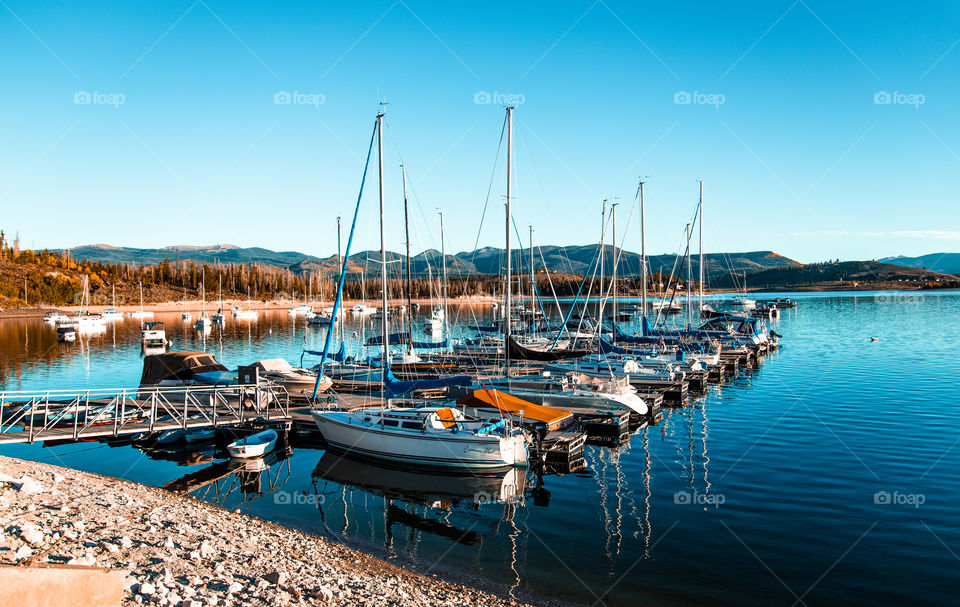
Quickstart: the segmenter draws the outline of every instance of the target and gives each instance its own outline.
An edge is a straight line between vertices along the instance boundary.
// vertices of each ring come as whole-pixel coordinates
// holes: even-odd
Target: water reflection
[[[273,493],[281,489],[289,480],[291,475],[290,458],[292,451],[288,448],[283,450],[279,449],[259,458],[247,459],[230,459],[213,463],[203,468],[166,483],[162,488],[178,492],[193,492],[195,497],[223,506],[233,494],[239,494],[241,502],[247,502]],[[213,446],[200,450],[189,448],[179,450],[187,454],[187,461],[211,461],[194,459],[199,455],[214,452]],[[157,448],[152,448],[143,452],[152,458],[163,457]]]

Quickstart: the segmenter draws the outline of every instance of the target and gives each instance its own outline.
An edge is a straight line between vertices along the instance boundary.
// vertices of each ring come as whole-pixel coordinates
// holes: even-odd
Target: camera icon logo
[[[674,494],[674,503],[677,504],[687,505],[691,503],[691,496],[689,492],[685,491],[680,491],[675,493]]]
[[[291,503],[291,496],[289,492],[284,491],[280,491],[274,494],[274,503],[280,505],[287,505]]]
[[[879,491],[874,494],[874,504],[886,505],[891,503],[891,494],[886,491]]]
[[[691,103],[691,94],[686,91],[679,91],[674,94],[673,99],[674,103],[680,105],[686,105]]]
[[[91,103],[91,96],[89,92],[83,91],[79,91],[74,94],[73,99],[74,103],[79,105],[80,104],[85,105]]]
[[[479,91],[474,94],[474,103],[477,104],[484,104],[482,105],[490,104],[492,100],[492,97],[490,93],[486,91]]]
[[[892,97],[890,93],[886,91],[879,91],[874,94],[874,103],[878,105],[884,105],[892,103]]]
[[[289,92],[283,91],[279,91],[274,94],[273,100],[274,104],[281,105],[286,105],[291,103],[291,96]]]

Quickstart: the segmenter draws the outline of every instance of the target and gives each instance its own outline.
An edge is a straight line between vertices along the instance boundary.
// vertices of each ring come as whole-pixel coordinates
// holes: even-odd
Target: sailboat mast
[[[338,271],[338,276],[343,276],[345,265],[341,252],[341,224],[342,218],[338,214],[337,219],[337,235],[338,251],[337,255]],[[335,314],[335,318],[331,321],[336,323],[340,330],[341,338],[341,343],[343,340],[343,332],[344,330],[342,322],[338,322],[337,314]],[[335,298],[339,296],[339,293],[335,294]]]
[[[402,179],[403,187],[404,213],[406,249],[406,286],[407,302],[408,334],[409,352],[412,355],[414,351],[413,344],[413,322],[411,292],[412,288],[411,271],[410,239],[408,213],[408,201],[406,193],[405,180],[405,166],[401,164]]]
[[[445,247],[444,236],[443,213],[439,210],[441,245],[441,253],[442,271],[443,287],[442,291],[443,303],[443,317],[442,321],[444,329],[444,337],[446,340],[449,336],[448,327],[448,303],[447,280],[447,270],[445,260]]]
[[[616,231],[616,208],[618,203],[611,204],[612,222],[612,234],[613,254],[612,279],[612,302],[613,324],[615,325],[617,321],[617,267],[618,259],[617,254]],[[614,330],[614,335],[617,333]]]
[[[511,239],[511,198],[512,158],[512,118],[513,106],[506,106],[507,132],[507,151],[506,184],[505,231],[506,274],[505,289],[504,334],[504,350],[505,372],[506,377],[510,378],[510,351],[509,344],[511,337],[511,253],[510,245]]]
[[[643,189],[644,183],[641,179],[639,183],[640,207],[641,233],[641,263],[642,267],[641,304],[643,318],[646,319],[647,305],[647,261],[645,249],[645,224],[644,197]]]
[[[380,231],[381,279],[382,301],[382,332],[383,348],[382,352],[383,382],[386,387],[389,368],[389,327],[387,307],[386,265],[384,236],[385,232],[384,219],[383,163],[382,119],[384,114],[381,110],[377,116],[377,130],[379,189]]]
[[[602,210],[601,233],[599,260],[599,292],[601,304],[600,310],[602,311],[602,305],[604,297],[604,272],[605,260],[604,256],[605,234],[606,208],[607,199],[602,200]],[[602,317],[598,321],[602,327]]]
[[[692,234],[691,226],[688,222],[686,226],[686,236],[687,244],[686,248],[687,266],[686,295],[687,322],[688,328],[692,324],[691,293],[691,287],[690,283],[692,279],[691,254],[690,249],[690,242]]]
[[[699,182],[699,239],[699,274],[698,278],[699,284],[699,307],[702,315],[703,309],[703,293],[704,271],[703,235],[703,183],[701,179]]]
[[[533,226],[529,225],[529,245],[530,243],[529,256],[530,282],[530,301],[531,323],[531,331],[535,330],[536,322],[536,309],[534,275],[533,237]]]

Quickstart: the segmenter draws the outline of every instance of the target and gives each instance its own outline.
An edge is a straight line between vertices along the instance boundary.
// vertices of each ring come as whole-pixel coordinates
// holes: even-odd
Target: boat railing
[[[38,440],[67,439],[78,440],[84,437],[102,437],[179,428],[236,425],[252,419],[272,419],[289,418],[289,395],[285,388],[275,385],[241,385],[220,386],[143,386],[135,388],[111,388],[76,390],[0,391],[0,443],[31,442]]]

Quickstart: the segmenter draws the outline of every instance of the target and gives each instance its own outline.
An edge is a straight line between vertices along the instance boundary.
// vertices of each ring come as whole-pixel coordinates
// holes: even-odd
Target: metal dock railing
[[[75,390],[9,391],[0,392],[0,444],[29,443],[39,440],[75,440],[126,435],[175,429],[232,426],[256,420],[290,420],[290,396],[284,388],[274,385],[228,385],[224,386],[186,386]]]

